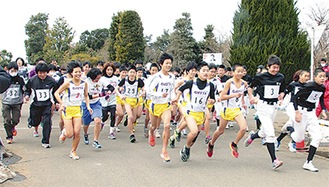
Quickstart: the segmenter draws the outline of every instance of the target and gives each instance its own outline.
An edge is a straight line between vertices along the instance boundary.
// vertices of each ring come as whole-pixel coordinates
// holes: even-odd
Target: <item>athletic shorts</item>
[[[167,103],[161,104],[157,104],[151,103],[151,105],[150,103],[151,107],[149,111],[152,115],[159,117],[161,117],[161,116],[165,110],[170,109],[171,109],[171,103],[169,102]]]
[[[143,105],[144,99],[143,101],[143,97],[139,97],[138,100],[137,106],[139,106]]]
[[[102,118],[102,106],[100,101],[98,101],[95,103],[90,104],[91,109],[93,110],[93,114],[91,116],[89,111],[90,110],[88,110],[85,102],[82,102],[83,115],[82,117],[84,126],[85,125],[89,125],[94,119],[95,118],[97,117]]]
[[[117,104],[121,105],[125,105],[124,100],[123,102],[119,96],[116,96],[117,102]]]
[[[178,108],[181,107],[181,106],[186,108],[187,102],[185,101],[179,101],[178,105],[177,103]]]
[[[130,105],[132,109],[138,107],[139,105],[138,104],[138,100],[140,99],[136,98],[132,98],[126,97],[125,101],[124,102],[125,104],[129,104]]]
[[[149,110],[150,109],[150,105],[151,101],[150,99],[145,99],[144,101],[145,107]]]
[[[62,113],[63,120],[64,119],[72,120],[70,119],[75,118],[76,118],[84,116],[83,115],[83,111],[81,106],[72,106],[70,107],[65,107]]]
[[[204,123],[205,116],[205,112],[196,112],[188,110],[187,110],[185,114],[184,113],[184,117],[191,117],[195,119],[197,123],[197,125],[200,125]]]
[[[235,117],[241,114],[242,114],[242,110],[239,108],[231,109],[224,107],[223,108],[221,111],[221,116],[226,120],[233,121]]]
[[[215,105],[214,104],[210,105],[211,104],[207,103],[207,108],[211,108]]]

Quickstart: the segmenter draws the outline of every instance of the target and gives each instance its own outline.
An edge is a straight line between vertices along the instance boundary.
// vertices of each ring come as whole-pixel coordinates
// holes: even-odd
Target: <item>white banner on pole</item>
[[[213,63],[217,65],[221,65],[222,63],[222,53],[204,53],[203,56],[203,61],[207,62],[208,63]]]

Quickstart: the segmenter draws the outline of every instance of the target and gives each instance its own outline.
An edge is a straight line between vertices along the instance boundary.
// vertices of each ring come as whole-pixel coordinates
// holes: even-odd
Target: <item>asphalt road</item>
[[[21,160],[8,166],[19,174],[19,178],[6,181],[0,186],[72,186],[203,186],[329,186],[329,159],[318,156],[314,158],[314,164],[320,171],[315,173],[301,169],[307,157],[307,153],[292,153],[286,149],[287,138],[276,156],[285,163],[278,170],[274,171],[266,147],[261,145],[261,140],[256,140],[247,149],[243,145],[243,140],[238,144],[240,155],[237,159],[231,156],[229,144],[234,139],[239,128],[236,123],[233,128],[228,129],[218,140],[215,145],[213,158],[208,158],[206,152],[208,146],[204,143],[205,133],[201,133],[196,143],[191,149],[190,159],[185,163],[180,160],[179,152],[186,142],[186,137],[183,136],[181,142],[176,143],[176,148],[167,148],[171,159],[170,163],[164,163],[160,157],[162,145],[162,139],[156,139],[156,146],[151,148],[143,134],[144,115],[138,122],[136,129],[136,143],[130,143],[128,128],[120,125],[121,132],[115,133],[117,140],[108,140],[109,125],[105,126],[100,136],[99,142],[103,147],[97,150],[90,145],[85,145],[81,139],[77,152],[80,157],[77,161],[70,159],[69,154],[72,140],[68,138],[63,145],[58,142],[59,131],[58,124],[59,117],[57,112],[53,118],[53,128],[50,143],[53,146],[49,149],[44,149],[41,145],[41,137],[33,138],[33,129],[27,129],[28,105],[23,105],[21,123],[17,126],[18,134],[14,139],[14,143],[6,146],[6,150],[20,156]],[[255,129],[255,123],[253,119],[254,110],[251,110],[247,119],[249,130]],[[277,124],[286,121],[288,116],[280,110],[277,116]],[[5,131],[1,127],[0,136],[5,140]],[[211,123],[211,132],[215,131],[215,123]],[[91,126],[89,132],[94,132]],[[94,138],[92,133],[90,139]]]

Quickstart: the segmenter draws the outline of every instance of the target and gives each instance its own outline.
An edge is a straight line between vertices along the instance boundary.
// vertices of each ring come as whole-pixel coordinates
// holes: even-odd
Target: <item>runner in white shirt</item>
[[[148,124],[150,121],[150,117],[151,115],[149,111],[150,107],[151,99],[147,92],[147,88],[149,87],[149,82],[153,77],[157,72],[158,74],[159,69],[156,63],[152,63],[150,67],[150,71],[151,75],[146,79],[144,83],[145,83],[144,87],[146,88],[146,95],[144,103],[145,105],[146,111],[145,122],[144,131],[144,135],[147,139],[149,137],[149,133]]]
[[[115,72],[116,68],[113,63],[106,63],[104,66],[103,73],[102,71],[103,76],[100,78],[100,82],[108,86],[105,86],[104,90],[108,92],[105,96],[100,98],[100,99],[102,106],[102,123],[105,123],[108,119],[109,115],[108,113],[110,113],[110,131],[108,137],[108,138],[112,140],[116,138],[114,134],[115,128],[114,130],[115,122],[115,115],[117,108],[117,100],[116,96],[119,94],[118,90],[114,89],[117,87],[118,81],[118,77],[114,76],[113,73]],[[102,125],[103,128],[103,124]]]
[[[154,131],[157,125],[160,124],[162,118],[162,120],[164,125],[164,129],[162,137],[163,139],[163,145],[162,150],[160,155],[164,162],[169,162],[170,158],[167,151],[168,140],[170,135],[170,130],[171,108],[171,94],[174,88],[175,78],[173,74],[169,74],[169,70],[171,69],[173,60],[172,54],[164,53],[159,57],[159,63],[161,67],[161,71],[154,75],[150,82],[148,90],[149,95],[151,98],[151,109],[150,111],[152,115],[151,118],[151,122],[149,138],[149,142],[152,147],[155,145],[155,136]]]

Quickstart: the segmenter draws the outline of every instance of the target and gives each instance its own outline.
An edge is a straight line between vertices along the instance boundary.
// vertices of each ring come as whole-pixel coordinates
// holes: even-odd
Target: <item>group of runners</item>
[[[157,64],[152,62],[146,74],[142,66],[143,62],[139,60],[133,65],[126,66],[115,63],[107,63],[99,62],[94,69],[90,62],[79,63],[75,61],[70,62],[62,69],[66,70],[64,74],[56,78],[54,72],[48,73],[55,68],[49,67],[44,60],[38,61],[35,70],[36,75],[25,82],[17,73],[19,69],[17,62],[11,62],[7,67],[12,83],[7,91],[2,94],[3,115],[8,144],[13,143],[13,136],[18,135],[15,126],[19,123],[22,104],[30,101],[30,115],[28,119],[28,126],[34,129],[34,136],[39,136],[38,125],[42,125],[42,147],[51,148],[49,141],[51,131],[53,111],[57,108],[60,114],[60,129],[59,142],[64,143],[67,138],[73,138],[70,153],[70,157],[75,160],[80,159],[76,152],[80,141],[81,125],[83,129],[83,140],[85,144],[89,144],[89,126],[93,121],[95,125],[92,144],[94,148],[101,148],[99,137],[104,125],[110,127],[108,139],[116,139],[115,132],[120,132],[119,126],[121,122],[129,128],[129,140],[132,144],[137,141],[134,128],[142,114],[145,113],[144,135],[148,140],[151,147],[155,146],[155,138],[160,137],[159,130],[161,122],[163,123],[162,148],[160,155],[164,162],[170,162],[170,157],[166,147],[175,148],[175,141],[180,141],[184,129],[188,127],[187,142],[180,151],[181,159],[184,163],[189,159],[192,146],[203,128],[206,134],[205,143],[208,144],[207,155],[211,158],[215,151],[215,144],[228,126],[229,121],[236,121],[240,129],[229,145],[233,157],[239,158],[238,145],[248,130],[246,119],[250,103],[255,106],[261,126],[258,132],[251,131],[243,144],[247,147],[257,138],[264,138],[274,169],[278,168],[284,163],[276,157],[275,151],[279,148],[282,138],[289,134],[293,140],[289,143],[289,149],[294,150],[296,142],[304,141],[306,128],[310,134],[312,139],[308,157],[302,168],[312,171],[319,171],[312,164],[313,157],[321,140],[321,134],[315,111],[316,104],[320,102],[323,117],[326,118],[324,99],[326,73],[320,68],[314,71],[314,81],[307,82],[309,77],[309,72],[303,70],[296,74],[293,82],[286,88],[285,77],[279,71],[281,63],[280,59],[274,55],[269,56],[267,64],[268,71],[258,74],[252,79],[247,74],[247,67],[237,63],[232,66],[232,76],[227,75],[225,66],[212,64],[189,62],[181,73],[179,68],[172,68],[173,56],[168,53],[162,53]],[[278,108],[284,97],[290,93],[291,101],[286,109],[290,119],[277,139],[273,125]],[[217,129],[212,135],[209,131],[212,118],[217,122]],[[170,137],[171,119],[177,125]]]

